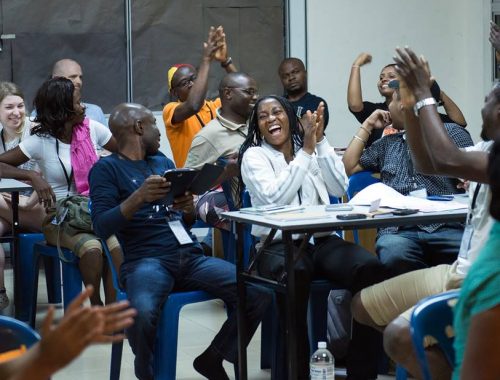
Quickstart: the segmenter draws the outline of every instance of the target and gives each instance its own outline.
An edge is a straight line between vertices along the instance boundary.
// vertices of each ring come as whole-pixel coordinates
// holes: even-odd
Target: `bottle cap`
[[[318,348],[321,349],[326,349],[327,346],[326,342],[322,341],[318,342]]]

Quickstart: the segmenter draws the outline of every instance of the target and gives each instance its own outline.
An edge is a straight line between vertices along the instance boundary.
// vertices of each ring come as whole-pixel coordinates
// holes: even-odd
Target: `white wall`
[[[152,113],[154,114],[156,120],[156,124],[161,133],[160,150],[163,153],[168,157],[173,160],[173,156],[172,153],[167,136],[166,135],[166,131],[163,120],[162,113],[161,111],[157,111]],[[105,114],[106,120],[109,120],[109,114]]]
[[[172,153],[167,136],[166,135],[166,131],[163,120],[162,113],[161,111],[153,112],[153,113],[156,119],[156,124],[160,131],[161,135],[160,147],[160,151],[166,155],[168,157],[173,160],[173,156]]]
[[[367,51],[373,55],[373,63],[362,68],[362,86],[364,100],[381,101],[376,84],[381,67],[391,62],[395,47],[409,45],[419,54],[424,54],[430,63],[433,75],[437,78],[440,85],[461,108],[469,124],[468,128],[474,140],[478,141],[481,124],[480,110],[485,96],[491,88],[491,48],[488,41],[488,25],[491,13],[491,0],[308,0],[306,4],[306,25],[309,89],[313,93],[326,98],[330,108],[330,124],[327,130],[328,139],[336,146],[347,146],[358,124],[347,108],[346,95],[351,64],[360,52]],[[303,0],[291,0],[291,7],[300,5]]]

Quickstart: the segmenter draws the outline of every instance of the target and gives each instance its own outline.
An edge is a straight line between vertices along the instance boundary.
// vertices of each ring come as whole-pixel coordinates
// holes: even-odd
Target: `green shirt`
[[[455,366],[453,374],[453,380],[459,380],[470,325],[472,318],[476,315],[494,307],[500,304],[500,221],[495,221],[490,231],[489,238],[470,270],[462,285],[459,299],[454,309],[454,324],[455,338],[454,343],[455,355]]]

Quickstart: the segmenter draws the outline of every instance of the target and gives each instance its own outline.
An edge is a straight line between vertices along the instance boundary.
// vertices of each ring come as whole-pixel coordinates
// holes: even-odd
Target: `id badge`
[[[58,226],[59,225],[64,221],[68,212],[68,208],[64,208],[60,214],[59,216],[56,212],[56,214],[53,219],[52,218],[51,224]]]
[[[182,224],[179,220],[174,220],[176,221],[169,221],[168,223],[173,233],[177,240],[180,245],[184,245],[193,243],[193,241],[187,232]]]
[[[409,195],[414,197],[423,198],[427,198],[427,192],[425,188],[419,188],[421,189],[417,189],[410,192]]]
[[[474,230],[473,226],[469,223],[465,226],[465,227],[461,242],[460,248],[458,256],[462,258],[467,259],[468,257],[468,252],[470,248],[472,237]]]

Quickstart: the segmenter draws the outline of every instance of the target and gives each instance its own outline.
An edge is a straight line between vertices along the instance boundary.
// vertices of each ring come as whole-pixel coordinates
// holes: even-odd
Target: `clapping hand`
[[[430,90],[431,84],[432,85],[429,65],[427,61],[423,56],[419,57],[408,47],[395,49],[397,54],[394,59],[397,65],[396,70],[401,80],[406,84],[408,91],[412,93],[418,101],[425,98],[432,97]]]
[[[91,295],[94,290],[92,286],[87,286],[85,290],[71,302],[66,311],[64,316],[58,325],[53,326],[54,308],[50,308],[41,328],[42,338],[39,344],[44,363],[47,367],[56,370],[63,367],[75,358],[89,345],[95,343],[111,343],[119,341],[124,338],[123,334],[110,335],[132,325],[136,310],[129,308],[128,300],[104,306],[82,306],[83,302]]]
[[[222,26],[215,27],[211,26],[209,30],[207,41],[203,43],[204,53],[204,58],[211,60],[214,59],[221,60],[223,55],[227,55],[227,50],[225,42],[225,35],[223,31]]]
[[[318,115],[316,111],[312,113],[309,109],[303,116],[300,123],[303,129],[304,135],[303,142],[304,140],[303,146],[303,150],[308,154],[312,155],[315,150],[317,141],[318,120]]]

